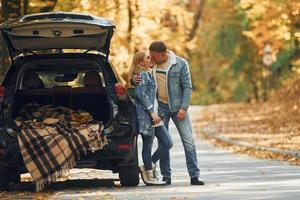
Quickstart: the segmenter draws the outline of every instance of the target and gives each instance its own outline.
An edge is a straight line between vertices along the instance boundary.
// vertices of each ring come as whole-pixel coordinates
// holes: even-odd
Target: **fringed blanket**
[[[102,148],[107,143],[105,138],[102,134],[103,126],[102,122],[93,120],[90,114],[85,112],[76,112],[70,109],[63,107],[54,107],[50,105],[44,106],[42,107],[36,104],[28,104],[22,109],[20,117],[16,119],[16,123],[22,127],[20,134],[18,134],[18,139],[19,145],[24,162],[27,169],[30,173],[36,185],[36,191],[40,191],[44,189],[45,185],[56,180],[75,166],[76,161],[80,159],[80,152],[94,151]]]

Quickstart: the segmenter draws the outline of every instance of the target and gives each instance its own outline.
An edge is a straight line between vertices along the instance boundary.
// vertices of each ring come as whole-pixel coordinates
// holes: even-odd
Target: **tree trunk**
[[[24,0],[23,3],[23,14],[26,15],[28,14],[28,12],[29,0]]]
[[[19,0],[2,0],[1,2],[2,6],[1,15],[1,21],[5,21],[9,19],[10,18],[15,18],[20,16],[21,14],[21,1]]]
[[[197,29],[199,26],[200,20],[203,13],[204,8],[206,1],[207,0],[198,0],[196,13],[195,13],[192,27],[188,35],[187,36],[186,40],[187,42],[191,41],[195,37]]]
[[[57,2],[57,0],[47,0],[48,3],[47,6],[34,8],[30,7],[29,8],[29,4],[30,0],[23,0],[23,3],[21,3],[21,0],[1,0],[2,7],[1,8],[1,17],[0,22],[2,22],[7,20],[10,18],[16,18],[21,16],[22,15],[31,14],[29,13],[36,12],[48,12],[53,10]],[[40,0],[35,0],[38,1],[42,1]]]
[[[129,54],[131,51],[131,43],[132,37],[131,33],[132,35],[133,23],[133,18],[134,16],[132,6],[132,0],[128,0],[127,2],[128,14],[128,22],[127,37],[127,41]]]
[[[57,0],[46,0],[49,2],[48,5],[49,6],[41,7],[40,6],[39,12],[49,12],[53,10],[57,2]]]
[[[193,40],[196,34],[197,29],[198,29],[202,14],[205,6],[206,0],[198,0],[196,13],[195,14],[193,24],[191,29],[189,33],[186,38],[186,42],[189,42]],[[186,45],[185,50],[189,58],[191,57],[191,50]],[[192,85],[194,89],[194,81],[192,78]]]
[[[256,84],[255,79],[254,81],[251,77],[250,82],[252,86],[253,91],[256,102],[259,102],[259,97],[258,88]]]
[[[120,1],[118,0],[114,0],[115,8],[116,8],[115,11],[115,15],[118,16],[119,15],[120,7]]]

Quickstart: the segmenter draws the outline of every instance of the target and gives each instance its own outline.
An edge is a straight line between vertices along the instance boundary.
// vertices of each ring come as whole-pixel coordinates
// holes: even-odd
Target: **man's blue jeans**
[[[142,134],[143,143],[142,156],[145,168],[148,170],[152,169],[152,162],[155,163],[167,154],[169,154],[169,150],[172,148],[173,144],[172,140],[168,131],[164,124],[163,126],[157,127],[155,129],[155,137],[156,137],[159,144],[157,150],[153,153],[152,157],[151,154],[153,143],[154,136],[147,136]]]
[[[198,164],[195,144],[193,139],[191,123],[188,114],[188,112],[185,117],[182,121],[179,121],[176,116],[178,112],[170,112],[168,104],[165,104],[161,102],[159,102],[159,114],[162,115],[164,123],[168,129],[169,125],[170,118],[172,119],[180,135],[181,140],[184,148],[187,168],[190,176],[190,178],[198,177],[200,174],[200,170]],[[169,152],[163,156],[160,160],[160,164],[161,174],[165,177],[171,177],[170,159],[170,155]]]

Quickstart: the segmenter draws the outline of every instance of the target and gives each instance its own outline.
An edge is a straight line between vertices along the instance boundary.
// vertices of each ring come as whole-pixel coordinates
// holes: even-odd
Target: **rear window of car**
[[[44,88],[50,88],[62,86],[71,86],[72,88],[81,87],[85,87],[84,82],[84,78],[85,72],[80,72],[71,74],[69,73],[50,72],[46,72],[42,71],[42,72],[35,71],[35,72],[39,77],[42,81],[44,85]],[[105,87],[105,84],[103,74],[102,72],[98,72],[101,78],[102,86]],[[24,88],[22,85],[21,86],[21,88]],[[67,77],[69,76],[70,78]]]
[[[77,73],[77,75],[75,79],[71,81],[63,82],[59,82],[54,79],[57,77],[62,77],[65,75],[62,73],[38,73],[39,76],[45,85],[45,88],[52,88],[56,86],[63,86],[80,87],[84,87],[84,81],[83,81],[85,73],[80,72],[82,73]],[[103,81],[103,74],[99,72],[99,74],[101,78]],[[104,88],[105,85],[103,85]],[[104,83],[102,80],[103,83],[104,84]]]

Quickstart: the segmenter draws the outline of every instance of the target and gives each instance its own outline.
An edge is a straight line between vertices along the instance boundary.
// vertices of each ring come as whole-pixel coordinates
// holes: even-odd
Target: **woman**
[[[152,74],[152,69],[154,65],[148,52],[144,51],[140,51],[134,56],[131,68],[129,72],[129,77],[130,77],[140,72],[141,82],[135,89],[136,106],[136,110],[138,121],[139,131],[142,137],[143,142],[142,155],[144,166],[140,166],[140,170],[141,174],[143,180],[146,185],[165,185],[165,182],[159,180],[156,175],[156,170],[155,170],[157,161],[166,153],[171,149],[173,144],[171,138],[167,129],[163,123],[161,118],[158,114],[158,103],[156,97],[157,89],[156,85],[155,80]],[[154,137],[156,137],[158,141],[158,147],[156,151],[155,151],[151,157],[151,152],[153,144]]]

